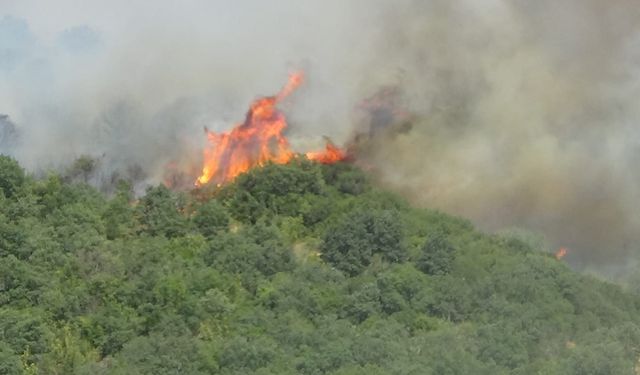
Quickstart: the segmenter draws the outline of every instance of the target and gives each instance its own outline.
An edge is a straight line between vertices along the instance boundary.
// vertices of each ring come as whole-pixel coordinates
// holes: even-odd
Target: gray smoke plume
[[[64,165],[80,155],[95,156],[107,175],[138,166],[149,183],[161,181],[169,165],[185,168],[198,164],[204,142],[202,127],[221,131],[242,120],[252,98],[277,92],[291,70],[304,69],[308,78],[305,86],[285,103],[293,145],[302,148],[321,143],[325,134],[337,143],[348,142],[369,123],[369,113],[361,103],[384,88],[395,90],[397,110],[410,115],[397,117],[401,131],[379,132],[364,145],[360,162],[373,168],[380,181],[420,204],[469,217],[486,230],[520,227],[543,233],[551,247],[568,246],[570,261],[579,266],[621,262],[638,248],[640,237],[639,191],[640,131],[636,123],[640,112],[640,8],[633,0],[536,0],[413,0],[293,1],[156,1],[151,9],[147,2],[117,0],[78,7],[72,0],[59,0],[54,7],[34,0],[9,0],[0,17],[0,113],[8,113],[20,135],[20,144],[13,152],[30,171]]]
[[[639,248],[640,230],[639,171],[635,167],[640,159],[639,97],[640,93],[640,7],[633,1],[581,1],[441,1],[417,2],[397,7],[385,17],[402,21],[388,28],[380,46],[400,70],[398,84],[405,89],[406,105],[418,115],[411,132],[388,139],[376,140],[369,162],[377,167],[381,180],[423,204],[470,217],[483,228],[494,230],[509,226],[518,226],[542,232],[552,246],[569,248],[570,260],[577,264],[620,262]]]

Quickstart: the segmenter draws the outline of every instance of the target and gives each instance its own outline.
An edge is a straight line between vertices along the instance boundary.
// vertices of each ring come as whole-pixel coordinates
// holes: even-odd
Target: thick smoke
[[[291,115],[296,125],[291,134],[296,142],[321,144],[323,134],[346,138],[359,68],[363,66],[364,56],[358,42],[369,37],[374,27],[367,12],[360,16],[358,10],[366,5],[366,0],[344,4],[338,1],[306,4],[291,0],[265,3],[258,1],[219,2],[203,1],[155,1],[152,10],[146,1],[115,1],[78,7],[76,1],[64,0],[45,7],[38,1],[4,1],[0,19],[0,113],[7,113],[19,129],[23,146],[11,151],[32,172],[63,167],[82,154],[96,158],[106,181],[115,173],[127,176],[126,169],[142,169],[148,183],[163,181],[168,165],[180,169],[199,165],[205,138],[202,129],[224,130],[241,121],[250,102],[257,97],[276,93],[292,71],[304,68],[309,78],[302,93],[296,95],[296,111]],[[361,27],[365,34],[352,33]]]
[[[635,167],[640,159],[640,130],[638,126],[640,83],[640,9],[634,1],[571,1],[497,1],[417,2],[405,8],[399,7],[388,17],[404,21],[391,27],[383,45],[395,65],[402,67],[398,83],[405,88],[407,104],[420,116],[410,133],[394,137],[392,141],[377,140],[372,163],[378,167],[382,180],[424,204],[470,217],[482,227],[495,230],[510,225],[541,231],[552,246],[568,246],[573,263],[618,262],[637,248],[640,237],[639,171]]]
[[[411,125],[388,137],[384,131],[367,142],[361,162],[373,168],[382,183],[406,194],[417,203],[470,217],[486,230],[517,226],[544,233],[550,245],[570,247],[569,261],[582,265],[620,261],[637,248],[640,230],[639,189],[640,131],[636,124],[640,109],[636,104],[640,95],[640,7],[632,0],[580,0],[550,1],[451,0],[257,1],[156,1],[151,8],[147,2],[117,0],[78,7],[76,1],[62,0],[47,6],[35,0],[10,0],[0,16],[0,113],[7,113],[21,141],[10,150],[0,145],[33,171],[62,166],[81,155],[95,156],[105,176],[142,170],[147,182],[162,181],[168,164],[181,169],[198,163],[204,142],[202,127],[221,131],[242,120],[247,106],[255,96],[276,93],[290,70],[305,69],[309,81],[288,105],[293,145],[322,142],[322,134],[346,143],[367,119],[360,102],[386,86],[402,93],[397,105],[410,114]]]

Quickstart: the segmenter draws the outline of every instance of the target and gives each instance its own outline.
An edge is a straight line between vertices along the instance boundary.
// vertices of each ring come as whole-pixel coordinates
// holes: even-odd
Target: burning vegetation
[[[564,247],[562,247],[555,252],[555,257],[557,260],[561,260],[567,255],[568,251],[568,249]]]
[[[195,185],[200,187],[210,183],[221,184],[231,181],[239,175],[253,168],[267,163],[284,164],[300,155],[293,151],[288,140],[284,134],[287,128],[287,121],[285,115],[276,107],[280,102],[291,94],[303,81],[303,74],[299,72],[290,75],[288,82],[280,92],[274,96],[259,98],[252,103],[243,123],[236,125],[230,132],[216,133],[205,128],[209,145],[204,152],[204,164],[201,174],[196,180]],[[346,155],[344,151],[327,140],[326,150],[309,152],[304,155],[309,159],[326,164],[334,163],[345,159]]]

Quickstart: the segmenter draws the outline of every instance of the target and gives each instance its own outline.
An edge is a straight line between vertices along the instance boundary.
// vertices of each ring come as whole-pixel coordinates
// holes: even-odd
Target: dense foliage
[[[434,211],[410,208],[402,199],[373,187],[362,172],[349,165],[322,166],[299,160],[287,165],[269,165],[239,177],[231,186],[190,193],[177,193],[158,185],[136,200],[125,182],[108,198],[79,180],[54,175],[37,181],[26,175],[15,161],[2,156],[0,166],[0,374],[369,374],[634,374],[640,348],[640,300],[612,285],[572,272],[564,264],[518,239],[481,234],[464,220]]]

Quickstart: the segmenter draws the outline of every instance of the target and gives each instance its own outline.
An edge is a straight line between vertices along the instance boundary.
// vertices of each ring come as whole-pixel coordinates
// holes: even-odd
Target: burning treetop
[[[289,80],[282,90],[275,96],[265,97],[255,100],[251,105],[244,122],[234,127],[230,132],[216,133],[206,129],[209,146],[204,152],[204,164],[201,175],[196,182],[196,186],[202,186],[210,182],[221,184],[232,180],[240,174],[245,172],[254,167],[263,165],[269,162],[280,164],[288,163],[296,155],[284,134],[287,124],[284,114],[277,109],[276,105],[294,91],[303,81],[302,72],[290,75]],[[334,163],[345,158],[344,152],[328,141],[326,150],[318,152],[310,152],[305,155],[310,159],[323,163]]]

